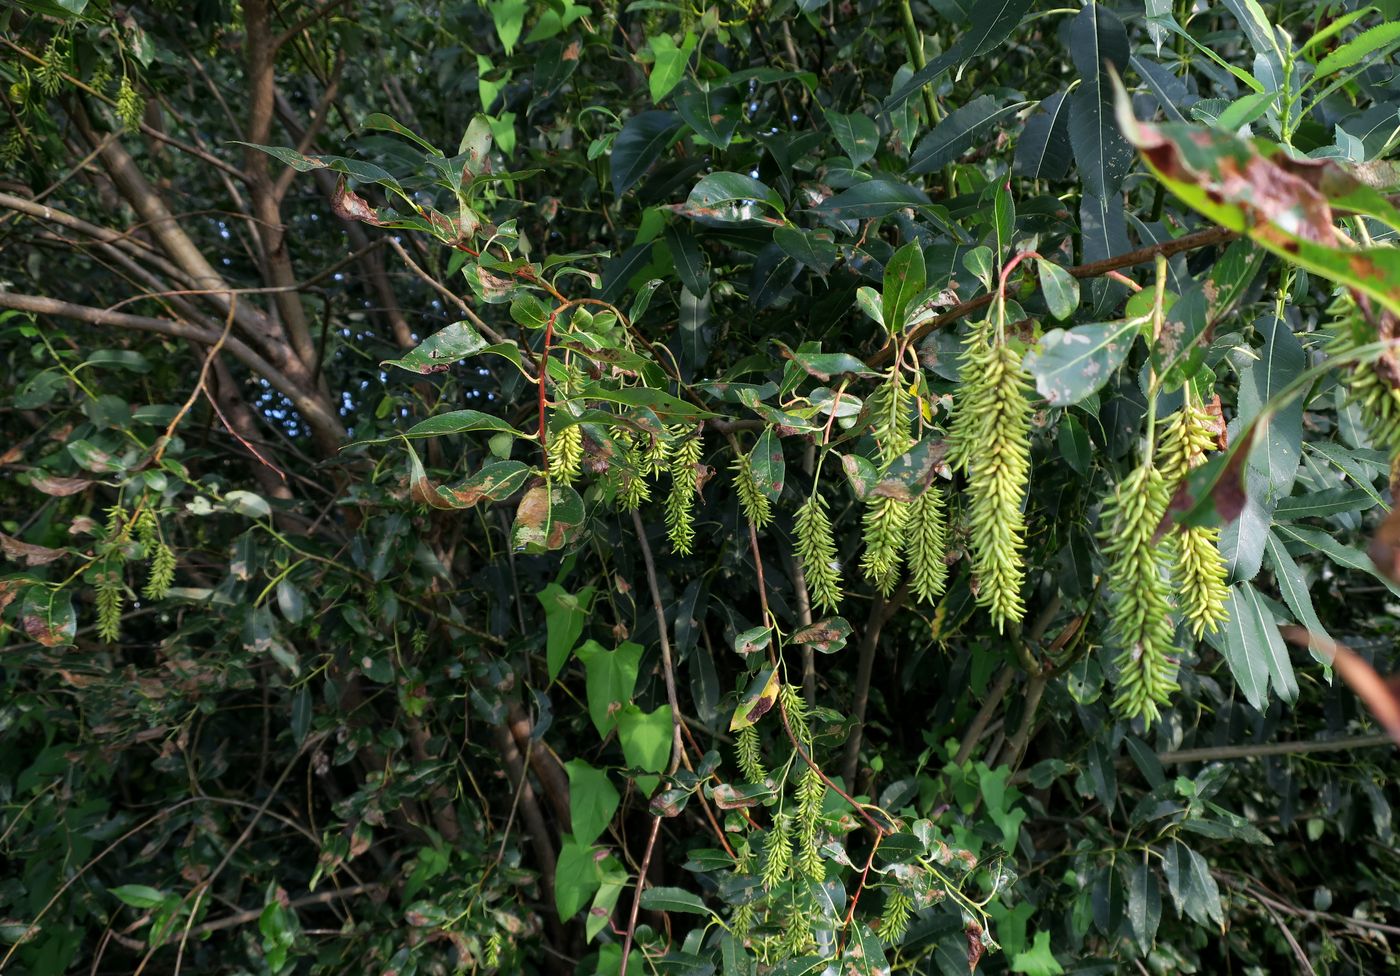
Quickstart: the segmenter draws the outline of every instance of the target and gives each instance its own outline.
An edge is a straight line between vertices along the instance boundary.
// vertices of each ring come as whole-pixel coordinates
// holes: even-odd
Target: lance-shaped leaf
[[[997,122],[1022,107],[1022,102],[1000,105],[991,95],[981,95],[949,114],[918,142],[912,154],[907,172],[917,174],[931,172],[956,159]]]
[[[489,344],[472,325],[464,321],[451,324],[430,336],[401,358],[382,361],[381,366],[395,366],[413,372],[428,374],[447,370],[452,363],[474,355],[486,349]]]

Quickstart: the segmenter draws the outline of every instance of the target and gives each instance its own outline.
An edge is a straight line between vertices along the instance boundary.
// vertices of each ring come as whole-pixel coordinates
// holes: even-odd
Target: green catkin
[[[861,562],[862,572],[883,596],[888,596],[898,583],[906,529],[910,512],[910,504],[893,498],[878,496],[869,503],[862,520],[865,549]]]
[[[571,484],[580,477],[583,454],[583,436],[582,427],[578,424],[572,424],[555,431],[548,445],[548,469],[551,479],[565,485]],[[559,415],[558,407],[555,415]]]
[[[625,429],[617,429],[614,434],[614,443],[621,455],[611,468],[615,479],[615,503],[622,511],[634,511],[651,498],[650,487],[646,479],[636,442],[631,432]]]
[[[1167,538],[1167,547],[1171,557],[1172,577],[1176,592],[1176,602],[1193,634],[1198,640],[1207,632],[1215,632],[1227,620],[1227,571],[1218,546],[1220,531],[1217,527],[1182,527]],[[1205,452],[1215,444],[1210,415],[1189,402],[1167,419],[1161,438],[1157,461],[1170,495],[1193,469],[1205,462]]]
[[[652,434],[641,450],[641,457],[645,468],[651,476],[656,477],[666,471],[671,455],[671,445],[664,437]]]
[[[903,939],[913,912],[913,901],[903,888],[890,888],[887,892],[883,910],[878,926],[877,934],[884,943],[892,945]]]
[[[119,86],[116,102],[116,113],[126,130],[132,132],[138,130],[145,110],[145,101],[143,96],[138,92],[128,76],[124,75]]]
[[[153,600],[163,599],[168,593],[173,583],[176,560],[175,554],[159,535],[159,520],[151,508],[143,508],[135,523],[135,534],[148,561],[148,578],[142,593],[143,597]]]
[[[56,34],[49,39],[42,55],[42,60],[35,73],[39,88],[46,95],[54,95],[62,85],[64,74],[68,71],[70,62],[70,49],[67,43]]]
[[[666,501],[665,511],[669,537],[675,550],[682,554],[690,554],[694,537],[694,505],[698,479],[698,466],[702,452],[702,436],[698,433],[685,439],[676,446],[670,465],[672,485]]]
[[[966,340],[961,365],[962,383],[957,391],[948,457],[949,464],[967,472],[968,515],[973,567],[977,582],[975,593],[977,604],[987,607],[994,623],[1003,632],[1007,622],[1019,623],[1025,612],[1021,596],[1026,525],[1022,505],[1028,486],[1030,463],[1029,429],[1032,410],[1027,391],[1028,376],[1014,350],[1003,342],[995,341],[989,323],[974,326]]]
[[[797,554],[813,605],[821,610],[834,611],[838,608],[842,595],[842,580],[831,523],[826,511],[826,503],[820,495],[813,494],[797,511],[794,524]]]
[[[754,475],[751,455],[741,453],[734,461],[731,467],[740,504],[746,518],[751,521],[756,529],[763,529],[772,519],[773,515],[770,500],[763,492]]]
[[[805,955],[815,947],[815,941],[812,932],[812,914],[803,906],[794,901],[788,907],[783,920],[783,929],[778,945],[781,958],[790,959]]]
[[[862,520],[864,551],[861,562],[862,572],[882,595],[888,596],[898,584],[906,526],[909,519],[910,503],[883,496],[876,496],[869,501]],[[874,434],[878,446],[882,472],[910,447],[913,401],[896,365],[892,368],[889,378],[872,397],[872,407]]]
[[[1400,364],[1392,351],[1388,350],[1374,360],[1350,364],[1345,384],[1347,402],[1356,406],[1376,448],[1394,456],[1400,453]],[[1349,294],[1339,299],[1328,311],[1335,317],[1332,327],[1333,337],[1327,348],[1330,355],[1343,355],[1358,347],[1383,339],[1394,339],[1392,334],[1384,334],[1368,322]]]
[[[804,764],[796,789],[797,811],[797,868],[806,877],[817,882],[825,881],[825,864],[820,855],[820,820],[827,789],[816,769]]]
[[[737,760],[747,783],[763,783],[767,776],[767,771],[762,762],[761,745],[756,726],[749,725],[739,731],[736,746]]]
[[[792,822],[790,817],[779,812],[774,817],[772,825],[767,834],[764,849],[764,858],[761,873],[761,879],[764,889],[770,891],[788,879],[791,873],[791,865],[793,853],[792,836]]]
[[[1101,542],[1109,563],[1105,577],[1114,600],[1113,629],[1121,649],[1115,661],[1119,676],[1114,708],[1129,719],[1141,716],[1148,726],[1159,717],[1159,709],[1179,687],[1174,679],[1175,664],[1172,660],[1174,629],[1171,613],[1171,585],[1165,573],[1169,556],[1164,545],[1153,541],[1171,496],[1160,471],[1150,464],[1142,464],[1119,483],[1111,499],[1105,504],[1101,518]]]
[[[115,641],[119,638],[121,615],[124,599],[120,559],[112,559],[101,571],[96,580],[97,634],[100,639],[109,642]]]
[[[905,555],[911,571],[911,589],[916,598],[931,603],[944,592],[948,571],[945,558],[947,533],[945,496],[940,486],[934,483],[912,503],[908,525],[905,534]]]

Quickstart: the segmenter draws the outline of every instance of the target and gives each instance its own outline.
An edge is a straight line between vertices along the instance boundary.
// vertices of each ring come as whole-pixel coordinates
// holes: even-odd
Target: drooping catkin
[[[914,908],[913,901],[902,887],[887,888],[886,897],[878,927],[878,934],[881,940],[892,945],[899,942],[905,935]]]
[[[698,481],[698,466],[702,453],[702,435],[698,431],[692,436],[687,437],[675,446],[670,465],[672,484],[666,502],[666,519],[670,540],[678,553],[690,554],[694,537],[693,523],[695,498]]]
[[[570,484],[580,476],[583,453],[583,436],[582,427],[577,423],[555,430],[547,445],[548,461],[548,471],[551,479],[565,485]],[[563,408],[555,408],[555,417],[570,417],[568,411]]]
[[[609,466],[609,476],[612,487],[614,503],[621,511],[635,511],[651,497],[650,487],[647,481],[634,436],[631,430],[619,427],[613,430],[613,443],[617,453],[615,461]]]
[[[1375,447],[1393,456],[1400,453],[1400,357],[1391,349],[1386,349],[1375,360],[1351,363],[1344,384],[1347,402],[1356,405]],[[1383,312],[1379,326],[1370,324],[1350,294],[1345,294],[1328,310],[1335,318],[1330,328],[1333,338],[1327,348],[1330,355],[1339,356],[1380,339],[1393,341],[1400,332],[1400,320]]]
[[[830,520],[826,512],[826,503],[819,494],[813,494],[797,511],[794,524],[796,540],[796,552],[813,606],[826,611],[836,611],[842,596],[840,568]]]
[[[167,595],[173,582],[177,559],[173,551],[160,536],[159,522],[154,512],[149,508],[144,508],[136,521],[136,535],[148,560],[148,578],[142,594],[146,599],[159,600]]]
[[[1227,619],[1228,588],[1226,567],[1218,546],[1220,531],[1217,527],[1187,526],[1167,536],[1167,548],[1170,554],[1177,604],[1197,640],[1206,632],[1217,630]],[[1205,452],[1216,444],[1210,415],[1189,401],[1166,420],[1158,453],[1159,465],[1169,495],[1173,493],[1193,468],[1205,463]]]
[[[792,818],[785,814],[777,813],[767,834],[764,850],[764,858],[761,873],[761,880],[765,890],[772,890],[790,877],[793,852],[792,841]]]
[[[906,528],[910,514],[910,503],[878,494],[869,500],[862,519],[864,550],[861,562],[862,572],[882,595],[888,596],[898,583]],[[890,464],[908,450],[912,442],[911,431],[913,400],[896,365],[887,380],[872,397],[872,421],[883,474]]]
[[[1142,716],[1148,725],[1159,717],[1159,707],[1167,704],[1178,687],[1174,677],[1176,666],[1172,659],[1174,627],[1171,615],[1171,585],[1165,573],[1169,556],[1164,545],[1153,541],[1170,497],[1162,472],[1144,462],[1120,482],[1102,512],[1100,537],[1104,554],[1110,559],[1105,576],[1113,599],[1113,631],[1121,649],[1115,660],[1119,675],[1114,707],[1127,718]]]
[[[977,582],[976,602],[987,608],[999,631],[1009,622],[1019,622],[1025,613],[1021,595],[1026,526],[1022,506],[1029,482],[1029,438],[1031,407],[1027,392],[1029,378],[1016,352],[996,336],[988,322],[973,327],[965,341],[960,373],[962,379],[955,396],[954,418],[949,437],[948,463],[966,471],[972,563]]]
[[[773,516],[770,500],[762,490],[755,476],[751,456],[741,453],[736,457],[731,466],[736,490],[743,513],[756,529],[762,529],[772,520]]]
[[[948,571],[945,558],[947,533],[946,518],[946,498],[940,486],[933,483],[912,503],[909,520],[905,534],[905,555],[911,571],[911,589],[916,598],[931,602],[944,592]]]
[[[112,558],[104,564],[96,577],[97,634],[100,639],[110,642],[117,640],[120,634],[120,626],[124,595],[124,588],[122,578],[122,561],[118,558]]]
[[[809,879],[819,882],[825,880],[825,864],[820,855],[820,820],[827,789],[819,774],[811,767],[804,764],[796,786],[797,813],[797,868]]]
[[[737,761],[747,783],[762,783],[768,775],[762,760],[761,745],[756,726],[748,725],[739,731],[736,744]]]

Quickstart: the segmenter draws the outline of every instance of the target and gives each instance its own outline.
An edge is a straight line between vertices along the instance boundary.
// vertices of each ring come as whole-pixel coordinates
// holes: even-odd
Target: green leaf
[[[1364,553],[1354,547],[1339,542],[1333,535],[1292,523],[1276,525],[1276,529],[1281,535],[1291,537],[1322,553],[1339,566],[1371,575],[1382,582],[1396,595],[1400,597],[1400,586],[1377,570],[1375,563]]]
[[[920,174],[934,171],[953,161],[969,148],[990,128],[999,121],[1022,107],[1019,102],[1000,106],[991,95],[981,95],[949,114],[921,139],[912,152],[907,173]]]
[[[1143,954],[1149,953],[1153,945],[1160,921],[1162,905],[1161,893],[1155,872],[1147,860],[1141,860],[1128,869],[1127,892],[1127,915],[1129,924]]]
[[[1068,131],[1070,112],[1066,92],[1061,91],[1044,100],[1033,114],[1027,119],[1017,143],[1013,159],[1013,173],[1028,179],[1061,180],[1068,172],[1072,157]]]
[[[737,129],[740,117],[732,89],[725,86],[711,86],[700,82],[684,81],[673,96],[677,112],[686,124],[709,143],[719,149],[727,148]]]
[[[601,881],[593,850],[589,845],[583,845],[570,838],[560,845],[554,878],[556,909],[561,921],[568,921],[582,909],[598,889]]]
[[[853,167],[859,167],[874,157],[879,145],[879,133],[875,121],[860,113],[844,114],[827,109],[825,115],[828,123],[837,141],[850,160]]]
[[[675,113],[652,110],[640,113],[628,120],[614,141],[610,159],[610,171],[614,193],[620,197],[630,189],[661,156],[680,126],[681,119]]]
[[[167,895],[157,889],[145,885],[133,884],[128,884],[109,889],[110,893],[129,906],[142,909],[154,908],[162,903]]]
[[[1036,259],[1041,289],[1051,315],[1058,320],[1065,320],[1071,317],[1078,307],[1080,299],[1080,293],[1078,281],[1064,269],[1053,262],[1043,259]]]
[[[1310,637],[1310,646],[1315,658],[1330,663],[1330,656],[1325,655],[1325,649],[1330,646],[1331,639],[1318,617],[1314,608],[1307,579],[1298,565],[1276,534],[1271,532],[1266,543],[1266,551],[1274,572],[1275,579],[1284,602],[1296,620],[1308,630]]]
[[[673,90],[684,76],[688,62],[698,43],[698,37],[688,30],[679,48],[672,37],[665,33],[655,35],[649,38],[648,45],[653,55],[654,61],[648,80],[652,103],[658,103]]]
[[[1201,855],[1179,841],[1168,848],[1164,857],[1163,867],[1168,883],[1169,890],[1179,913],[1183,911],[1202,926],[1223,923],[1224,917],[1217,884],[1209,869],[1209,865]]]
[[[464,321],[451,324],[426,339],[402,358],[382,361],[380,366],[395,366],[413,372],[428,374],[445,371],[451,364],[474,355],[486,349],[489,344],[472,325]]]
[[[594,591],[593,586],[585,586],[576,594],[571,594],[552,581],[536,595],[545,610],[547,635],[546,641],[548,674],[551,682],[556,679],[583,630],[588,618]]]
[[[599,866],[600,882],[586,918],[585,931],[587,939],[591,942],[610,924],[612,914],[622,893],[630,884],[630,877],[626,870],[616,858],[610,856],[603,859]],[[635,954],[633,954],[633,965],[640,966]]]
[[[451,435],[475,431],[490,431],[507,433],[517,437],[530,437],[516,429],[502,419],[476,410],[466,409],[436,415],[418,423],[405,432],[401,436],[414,439]]]
[[[1253,707],[1261,711],[1265,705],[1268,686],[1271,680],[1277,693],[1286,701],[1291,702],[1297,698],[1298,686],[1288,651],[1279,633],[1277,623],[1261,596],[1251,583],[1241,582],[1232,586],[1227,604],[1228,620],[1220,637],[1221,650],[1238,684]]]
[[[1057,443],[1061,457],[1067,462],[1074,471],[1082,477],[1087,477],[1092,466],[1092,446],[1086,430],[1077,418],[1071,415],[1065,415],[1060,424],[1057,435]]]
[[[1080,402],[1100,389],[1123,363],[1142,324],[1139,319],[1126,319],[1121,321],[1077,326],[1069,330],[1054,329],[1045,333],[1038,344],[1025,358],[1024,365],[1035,379],[1037,390],[1051,406],[1065,406]]]
[[[441,151],[408,128],[387,114],[375,112],[368,115],[360,122],[361,129],[367,129],[393,132],[412,141],[429,153],[436,156],[443,156]]]
[[[753,477],[760,491],[772,501],[777,502],[782,492],[785,479],[785,458],[780,440],[772,427],[766,427],[750,453]]]
[[[856,922],[848,930],[848,940],[842,960],[841,971],[850,976],[885,976],[889,971],[884,945],[867,924]]]
[[[911,242],[901,247],[890,259],[884,268],[882,299],[882,313],[885,325],[891,335],[899,335],[902,331],[911,301],[924,290],[926,282],[926,271],[923,252],[918,242]]]
[[[838,194],[823,201],[813,209],[819,214],[843,220],[857,220],[882,217],[904,208],[918,208],[931,205],[929,199],[923,191],[906,183],[878,179],[860,183]]]
[[[823,275],[827,274],[841,255],[829,231],[818,231],[786,226],[775,229],[773,240],[788,255],[798,262]]]
[[[709,286],[708,270],[705,257],[695,237],[686,225],[673,223],[668,225],[664,232],[664,239],[670,251],[675,268],[686,290],[693,296],[697,298],[703,297],[708,292]]]
[[[585,686],[589,715],[600,737],[605,737],[616,725],[615,715],[629,702],[635,688],[643,647],[631,642],[625,642],[612,651],[606,650],[595,641],[589,640],[577,649],[576,654],[584,663],[586,675]]]
[[[1059,976],[1065,972],[1050,949],[1050,932],[1043,930],[1036,932],[1030,949],[1018,953],[1012,960],[1011,971],[1029,976]]]
[[[1087,191],[1103,201],[1116,195],[1132,161],[1132,150],[1120,132],[1114,118],[1109,65],[1121,75],[1128,64],[1129,45],[1126,31],[1116,15],[1100,4],[1092,3],[1082,9],[1070,25],[1070,53],[1083,82],[1070,96],[1069,138],[1082,181]]]
[[[671,754],[674,731],[673,720],[669,704],[662,704],[650,713],[645,712],[634,704],[629,704],[616,714],[616,721],[619,741],[628,764],[650,772],[660,773],[666,769]]]
[[[944,54],[930,61],[887,99],[882,107],[885,112],[892,112],[907,99],[954,65],[985,53],[1000,45],[1021,22],[1024,15],[1031,6],[1033,0],[978,0],[971,8],[971,21],[968,31]]]
[[[687,207],[694,209],[713,209],[734,201],[763,203],[782,213],[782,200],[770,187],[758,180],[744,174],[733,172],[716,172],[703,177],[691,191],[687,200]]]
[[[1371,54],[1400,43],[1400,21],[1390,21],[1365,31],[1355,38],[1341,45],[1319,61],[1313,75],[1313,81],[1317,81],[1341,70],[1352,67]]]
[[[620,803],[620,795],[609,780],[606,772],[594,768],[582,759],[573,759],[564,765],[570,784],[569,796],[571,832],[578,844],[589,846],[602,834],[612,819]]]
[[[643,890],[641,897],[641,908],[652,911],[700,914],[713,914],[698,895],[684,889],[673,887],[653,887]]]

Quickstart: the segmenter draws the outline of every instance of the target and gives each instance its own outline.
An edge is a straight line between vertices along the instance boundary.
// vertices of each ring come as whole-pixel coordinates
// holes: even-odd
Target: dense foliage
[[[380,2],[26,0],[0,9],[0,358],[0,548],[0,971],[20,973],[843,973],[1382,973],[1398,966],[1400,871],[1392,814],[1400,708],[1395,686],[1400,524],[1388,518],[1400,431],[1400,20],[1400,3],[1134,0],[1055,7],[1030,0],[591,5],[567,0]]]

